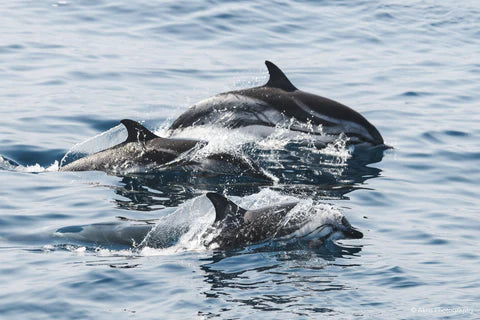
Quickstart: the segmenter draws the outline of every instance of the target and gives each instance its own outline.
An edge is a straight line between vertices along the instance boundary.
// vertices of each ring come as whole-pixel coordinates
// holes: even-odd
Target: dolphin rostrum
[[[256,126],[259,132],[271,132],[271,129],[280,124],[289,125],[290,130],[326,135],[332,141],[342,133],[348,137],[351,144],[383,145],[384,141],[378,130],[365,118],[361,114],[342,104],[332,100],[297,89],[279,68],[271,62],[265,61],[270,76],[268,81],[265,85],[241,90],[222,93],[199,102],[192,106],[177,118],[170,127],[170,131],[197,125],[217,124],[229,128],[238,128],[250,126]],[[322,127],[317,129],[310,126]],[[293,119],[297,123],[290,123]]]

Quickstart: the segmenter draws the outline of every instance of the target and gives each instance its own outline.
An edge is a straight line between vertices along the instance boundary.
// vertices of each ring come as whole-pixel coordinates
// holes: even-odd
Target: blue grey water
[[[293,318],[370,319],[478,319],[480,315],[480,169],[480,3],[476,1],[291,1],[127,1],[5,1],[0,4],[0,156],[0,319],[289,319]],[[281,179],[274,185],[252,184],[166,178],[162,176],[118,176],[97,172],[72,173],[55,171],[56,163],[75,145],[116,126],[121,118],[132,118],[160,131],[190,105],[216,93],[263,84],[267,78],[265,59],[275,62],[299,89],[335,99],[359,111],[376,126],[392,149],[364,162],[350,159],[337,149],[332,159],[314,157],[314,151],[294,172],[271,164],[270,171]],[[75,243],[51,237],[51,232],[61,227],[115,221],[117,216],[142,219],[155,219],[201,198],[207,190],[224,190],[237,201],[291,196],[336,206],[364,235],[363,239],[338,241],[339,249],[281,248],[220,252],[195,247],[182,250],[141,250]],[[292,153],[300,161],[308,151],[299,149]],[[304,172],[303,178],[316,175],[326,179],[294,180]]]

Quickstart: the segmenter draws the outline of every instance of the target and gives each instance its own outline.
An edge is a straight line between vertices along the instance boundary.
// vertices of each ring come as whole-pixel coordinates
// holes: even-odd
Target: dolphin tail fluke
[[[265,63],[269,72],[270,76],[269,80],[268,81],[265,86],[281,89],[289,92],[297,90],[297,88],[293,85],[282,71],[276,65],[271,62],[267,60]]]
[[[234,203],[225,197],[217,193],[210,192],[206,194],[206,195],[212,203],[214,205],[216,214],[215,222],[225,220],[229,221],[232,220],[236,220],[239,218],[243,218],[244,213],[248,211],[238,206]]]
[[[128,142],[147,141],[156,138],[160,138],[157,136],[138,122],[128,119],[124,119],[120,121],[126,128],[128,133],[128,135],[127,140],[124,142]]]

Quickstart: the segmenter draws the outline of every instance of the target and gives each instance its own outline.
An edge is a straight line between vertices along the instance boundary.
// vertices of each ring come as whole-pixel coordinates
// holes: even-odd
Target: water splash
[[[73,146],[64,156],[61,160],[59,167],[61,167],[78,159],[83,157],[106,149],[114,146],[126,140],[128,133],[123,125],[118,125],[110,129],[84,141]]]
[[[281,168],[283,166],[279,162],[279,156],[278,152],[284,151],[290,145],[296,145],[301,146],[301,150],[306,154],[311,153],[326,156],[325,164],[334,164],[340,166],[346,165],[347,160],[351,158],[353,148],[347,146],[348,142],[348,137],[343,134],[337,137],[323,134],[321,125],[315,126],[310,123],[300,123],[294,119],[290,119],[287,123],[278,123],[275,128],[266,128],[270,130],[264,137],[260,137],[255,131],[259,128],[250,127],[234,129],[212,126],[195,126],[186,128],[178,132],[173,132],[173,137],[191,138],[204,140],[208,141],[208,145],[201,149],[198,154],[199,157],[204,157],[215,153],[226,152],[232,154],[241,154],[242,150],[249,155],[254,156],[259,153],[264,159],[276,164],[276,166]],[[292,131],[292,127],[300,131]]]
[[[4,157],[0,155],[0,170],[15,171],[19,172],[32,173],[51,172],[58,171],[59,165],[58,161],[55,161],[54,163],[47,167],[43,167],[37,163],[38,164],[28,166],[24,166],[20,164],[19,164],[12,160]]]
[[[19,164],[12,160],[2,156],[1,154],[0,157],[0,170],[8,170],[12,171],[16,169],[19,165],[20,166]]]
[[[348,139],[344,134],[334,140],[332,136],[322,134],[322,126],[315,126],[310,123],[299,123],[294,119],[280,123],[274,128],[265,128],[269,130],[263,137],[256,132],[260,128],[243,128],[233,129],[211,126],[195,126],[186,128],[180,131],[168,132],[168,121],[163,121],[155,131],[160,137],[170,134],[172,138],[186,138],[207,141],[207,145],[184,154],[173,162],[173,165],[180,162],[201,161],[212,155],[223,154],[228,154],[235,157],[256,159],[261,158],[274,168],[279,169],[283,168],[281,153],[290,145],[295,145],[302,156],[319,155],[326,159],[307,159],[330,165],[342,167],[351,156],[351,150],[347,147]],[[83,157],[106,149],[122,142],[126,139],[127,134],[123,125],[118,125],[114,127],[72,147],[60,161],[59,167]],[[120,167],[117,173],[145,172],[152,168],[133,167],[126,170]],[[43,168],[31,168],[37,173]],[[172,164],[168,164],[162,167],[170,168]],[[273,176],[273,181],[278,181]]]
[[[205,250],[203,243],[202,236],[210,225],[211,226],[215,218],[215,212],[213,207],[206,197],[202,196],[187,201],[171,214],[161,218],[138,247],[142,250],[151,250],[146,248],[156,248],[161,251],[167,250],[167,252],[190,251]]]

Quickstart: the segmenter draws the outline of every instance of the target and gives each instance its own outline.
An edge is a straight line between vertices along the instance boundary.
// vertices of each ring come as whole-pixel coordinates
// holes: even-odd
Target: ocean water
[[[0,3],[0,257],[0,319],[290,319],[294,318],[369,319],[478,319],[480,315],[480,194],[478,186],[480,179],[480,4],[476,1],[204,1],[135,1],[125,2],[71,0],[63,1],[13,1]],[[97,136],[116,127],[122,118],[138,120],[159,134],[191,104],[218,93],[262,84],[267,80],[264,59],[276,63],[299,89],[331,98],[356,109],[375,125],[393,150],[353,152],[339,140],[337,145],[321,150],[310,144],[308,135],[295,140],[286,136],[285,128],[277,128],[272,137],[256,140],[248,135],[214,129],[187,131],[190,136],[213,141],[212,145],[252,157],[276,179],[269,183],[234,177],[198,176],[192,173],[111,175],[100,172],[57,172],[58,165],[68,150],[93,152],[122,136],[115,129],[112,137]],[[338,241],[322,247],[252,247],[229,251],[205,249],[195,237],[182,238],[167,248],[93,244],[55,236],[55,229],[71,226],[121,222],[120,218],[162,220],[176,213],[194,230],[213,217],[213,208],[204,195],[207,191],[224,192],[237,203],[252,208],[294,199],[323,209],[325,214],[340,212],[365,235],[363,239]]]

